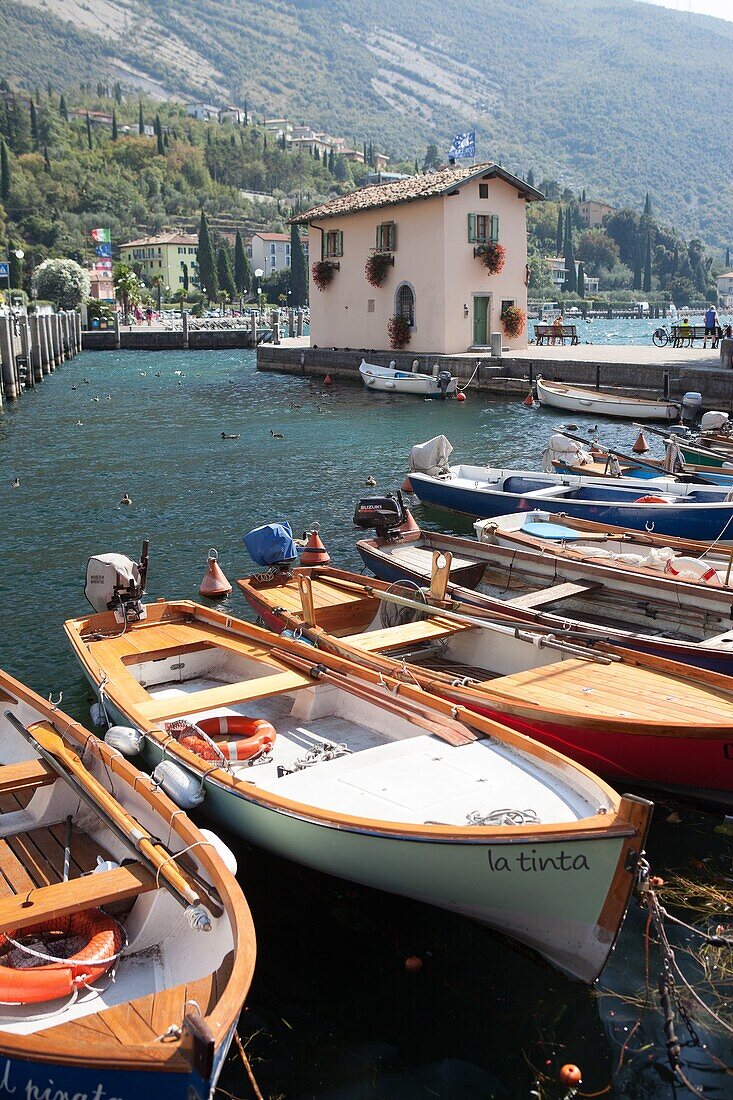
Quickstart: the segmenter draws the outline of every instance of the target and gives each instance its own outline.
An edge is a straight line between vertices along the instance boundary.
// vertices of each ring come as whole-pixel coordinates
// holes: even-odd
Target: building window
[[[479,199],[489,199],[489,188],[488,183],[479,183]]]
[[[276,268],[276,264],[277,262],[276,258],[273,254],[270,258],[271,268],[274,269]]]
[[[395,299],[395,315],[403,317],[407,319],[411,327],[415,327],[415,296],[413,288],[408,283],[403,283],[398,287]]]
[[[497,242],[499,239],[499,220],[497,215],[472,213],[468,215],[468,239],[469,243],[476,243]]]
[[[367,313],[375,313],[375,299],[368,299],[367,304]]]
[[[515,304],[514,300],[502,300],[501,305],[501,316],[503,317],[507,309],[512,308]]]
[[[323,240],[324,258],[333,258],[343,256],[343,231],[333,230],[323,233]]]
[[[272,242],[270,246],[270,251],[273,256],[276,252],[276,245]]]
[[[380,251],[390,252],[396,250],[396,226],[394,222],[380,223],[376,228],[376,248]]]

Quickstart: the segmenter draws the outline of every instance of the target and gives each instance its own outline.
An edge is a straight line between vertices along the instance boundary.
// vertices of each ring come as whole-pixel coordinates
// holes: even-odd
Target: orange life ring
[[[670,502],[662,497],[651,495],[645,495],[635,499],[634,503],[656,503],[665,504]]]
[[[276,730],[269,721],[240,715],[208,717],[195,723],[170,723],[166,728],[175,733],[181,745],[206,760],[215,761],[220,757],[213,747],[197,733],[204,733],[214,741],[220,753],[231,762],[241,762],[271,751],[276,738]]]
[[[29,1004],[49,1001],[68,996],[84,985],[90,984],[107,972],[115,963],[124,943],[124,934],[117,921],[95,908],[42,922],[15,932],[0,933],[0,948],[13,945],[9,942],[20,936],[24,937],[55,933],[65,936],[85,936],[87,941],[74,955],[54,963],[25,968],[15,968],[0,959],[0,1001],[9,1004]]]

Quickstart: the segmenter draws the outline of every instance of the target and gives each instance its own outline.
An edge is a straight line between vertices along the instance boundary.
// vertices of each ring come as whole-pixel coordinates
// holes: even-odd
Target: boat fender
[[[185,810],[193,809],[204,801],[203,785],[199,780],[180,765],[170,760],[163,760],[157,765],[152,774],[153,783],[159,787],[181,808]]]
[[[704,583],[720,584],[720,580],[716,569],[707,563],[699,559],[681,556],[667,560],[664,567],[664,572],[669,575],[684,580],[689,580]]]
[[[644,495],[635,499],[634,503],[654,504],[665,504],[670,502],[665,498],[660,496],[650,495]]]
[[[238,869],[237,859],[233,852],[219,836],[211,830],[202,828],[200,832],[212,846],[226,867],[235,877]]]
[[[108,717],[104,705],[100,702],[94,702],[90,708],[90,718],[92,723],[95,727],[100,728],[108,725]]]
[[[104,741],[110,747],[119,751],[125,756],[135,756],[141,751],[145,738],[141,732],[131,727],[115,725],[111,727],[105,732]]]

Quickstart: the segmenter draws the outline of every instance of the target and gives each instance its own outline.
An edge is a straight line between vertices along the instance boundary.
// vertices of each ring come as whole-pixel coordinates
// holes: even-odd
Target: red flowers
[[[503,312],[501,318],[502,325],[505,335],[510,338],[516,338],[520,336],[524,329],[526,320],[526,315],[524,310],[520,307],[515,306],[508,306]]]
[[[382,286],[386,279],[389,267],[394,264],[394,258],[391,254],[382,252],[376,252],[369,255],[366,262],[365,269],[365,276],[368,282],[373,286],[378,288]]]
[[[312,264],[312,278],[319,291],[325,291],[332,281],[335,275],[336,267],[333,263],[327,260],[320,260]]]
[[[504,266],[506,254],[505,248],[497,242],[489,242],[480,246],[476,249],[476,253],[489,273],[493,275],[500,273]]]
[[[411,327],[408,319],[401,315],[394,315],[388,320],[387,329],[391,348],[397,350],[403,348],[410,342],[411,336]]]

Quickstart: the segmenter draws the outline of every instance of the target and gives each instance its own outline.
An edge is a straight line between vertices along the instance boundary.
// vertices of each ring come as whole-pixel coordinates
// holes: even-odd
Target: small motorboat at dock
[[[397,370],[393,360],[388,368],[362,361],[359,371],[366,388],[377,392],[402,393],[425,398],[443,399],[456,394],[457,380],[451,376],[450,371],[436,369],[433,374],[421,373],[415,369],[411,371]]]
[[[657,400],[635,397],[628,397],[584,387],[546,380],[538,376],[536,381],[537,397],[540,405],[575,413],[584,413],[594,416],[622,417],[634,420],[655,420],[676,421],[679,416],[679,405],[666,399]]]

